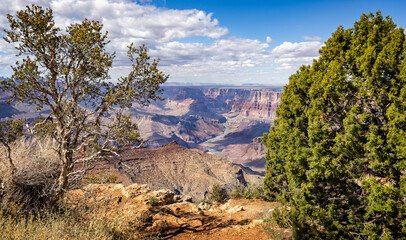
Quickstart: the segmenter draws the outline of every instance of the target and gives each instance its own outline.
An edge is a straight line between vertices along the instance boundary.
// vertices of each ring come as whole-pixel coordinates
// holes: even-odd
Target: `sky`
[[[160,59],[159,69],[170,75],[168,82],[223,84],[282,85],[288,83],[289,76],[304,64],[311,64],[319,55],[318,51],[339,25],[350,29],[363,13],[381,11],[383,16],[389,15],[399,27],[406,28],[406,0],[316,0],[312,1],[298,0],[291,1],[281,0],[147,0],[0,0],[0,29],[8,29],[7,14],[13,14],[27,5],[33,3],[53,9],[56,25],[64,29],[70,24],[79,22],[86,18],[100,21],[108,32],[110,43],[107,49],[110,52],[116,52],[116,57],[110,73],[112,80],[129,73],[130,62],[126,56],[127,46],[132,42],[137,45],[145,44],[151,57]],[[0,39],[0,76],[7,77],[11,75],[11,67],[18,59],[16,52],[10,44]]]

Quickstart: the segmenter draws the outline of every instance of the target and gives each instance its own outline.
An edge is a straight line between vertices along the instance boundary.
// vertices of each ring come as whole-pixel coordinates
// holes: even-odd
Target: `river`
[[[213,154],[221,152],[218,149],[216,144],[214,143],[217,141],[221,140],[229,133],[230,129],[227,125],[226,126],[227,120],[223,125],[225,129],[223,133],[222,134],[217,136],[213,138],[211,138],[207,140],[206,141],[199,144],[200,145],[204,147],[209,151],[207,152]]]

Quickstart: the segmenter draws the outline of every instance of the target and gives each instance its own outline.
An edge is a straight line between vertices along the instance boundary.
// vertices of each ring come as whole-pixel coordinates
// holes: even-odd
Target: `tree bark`
[[[52,202],[55,203],[62,198],[67,189],[68,185],[68,175],[72,169],[71,164],[72,166],[72,158],[73,154],[72,153],[68,148],[69,147],[62,145],[64,146],[62,150],[61,159],[61,172],[58,179],[58,185],[55,191],[54,198]]]
[[[11,155],[11,149],[9,145],[3,143],[3,144],[6,148],[7,154],[7,158],[9,162],[10,167],[9,172],[10,176],[9,177],[10,180],[13,180],[14,179],[15,171],[16,173],[16,168],[12,160]]]

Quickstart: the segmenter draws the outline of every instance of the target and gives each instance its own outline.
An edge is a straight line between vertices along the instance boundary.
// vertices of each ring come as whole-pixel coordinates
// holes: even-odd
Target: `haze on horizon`
[[[388,15],[401,27],[406,27],[406,2],[399,0],[321,1],[277,1],[207,0],[203,1],[193,0],[59,0],[3,0],[0,9],[0,29],[8,29],[7,14],[13,14],[27,5],[33,3],[54,9],[55,23],[63,29],[72,23],[81,21],[86,18],[100,21],[109,33],[110,44],[107,51],[116,52],[115,64],[111,72],[112,80],[127,73],[130,64],[126,56],[126,46],[132,42],[138,45],[146,44],[152,57],[160,58],[160,69],[170,74],[169,83],[182,82],[192,84],[204,83],[217,84],[248,84],[283,85],[288,82],[288,77],[297,70],[300,65],[312,63],[313,59],[318,57],[318,51],[339,25],[349,28],[358,20],[362,13],[381,11],[384,17]],[[2,39],[0,43],[0,76],[7,77],[11,75],[11,66],[18,60],[12,46]],[[4,37],[4,32],[0,32],[0,36]]]

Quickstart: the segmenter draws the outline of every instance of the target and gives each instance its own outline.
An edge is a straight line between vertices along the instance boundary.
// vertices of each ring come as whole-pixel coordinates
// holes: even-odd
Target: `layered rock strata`
[[[227,188],[237,184],[245,184],[248,182],[254,182],[261,181],[262,177],[259,174],[241,167],[232,163],[224,157],[208,154],[196,149],[188,149],[179,145],[176,141],[156,149],[145,148],[135,149],[127,148],[120,151],[118,157],[108,161],[96,162],[89,174],[96,174],[102,172],[112,172],[118,176],[118,181],[126,185],[134,183],[142,184],[146,184],[152,189],[160,189],[164,188],[169,189],[178,194],[189,195],[196,199],[203,199],[214,184],[219,184]]]

